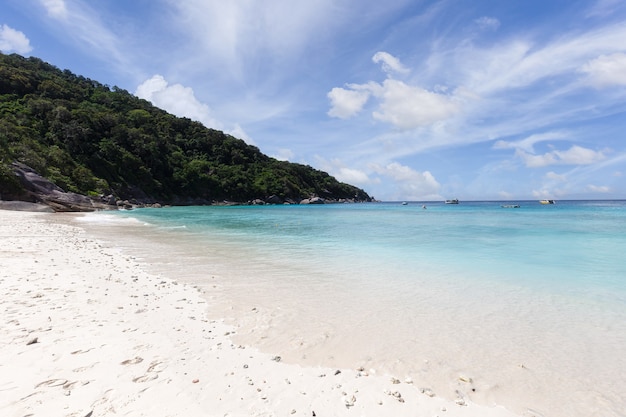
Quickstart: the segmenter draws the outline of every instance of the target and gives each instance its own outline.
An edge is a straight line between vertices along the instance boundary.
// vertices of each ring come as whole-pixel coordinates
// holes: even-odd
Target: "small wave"
[[[107,224],[130,225],[135,225],[150,226],[151,224],[142,220],[132,217],[124,217],[113,214],[104,214],[100,212],[94,213],[88,213],[83,216],[77,217],[76,220],[81,222],[95,224]]]

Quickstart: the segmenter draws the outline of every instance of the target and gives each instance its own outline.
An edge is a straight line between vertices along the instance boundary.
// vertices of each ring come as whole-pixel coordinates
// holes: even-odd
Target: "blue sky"
[[[3,0],[0,4],[0,51],[38,57],[52,64],[106,84],[123,88],[176,115],[188,117],[246,140],[269,156],[310,165],[360,187],[381,200],[439,200],[456,197],[462,200],[585,199],[626,198],[626,2],[619,0],[443,0],[439,1],[393,0],[108,0]]]

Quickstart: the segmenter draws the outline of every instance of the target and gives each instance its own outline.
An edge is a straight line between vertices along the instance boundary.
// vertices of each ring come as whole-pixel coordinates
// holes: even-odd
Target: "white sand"
[[[210,321],[205,318],[206,301],[197,289],[171,279],[147,274],[132,258],[88,238],[81,229],[52,221],[54,214],[0,211],[0,416],[8,416],[218,416],[461,416],[502,417],[515,415],[502,408],[478,406],[464,399],[472,384],[459,375],[457,401],[446,401],[425,387],[370,371],[305,368],[280,362],[277,357],[259,352],[253,347],[235,346],[231,340],[232,329],[221,321]]]

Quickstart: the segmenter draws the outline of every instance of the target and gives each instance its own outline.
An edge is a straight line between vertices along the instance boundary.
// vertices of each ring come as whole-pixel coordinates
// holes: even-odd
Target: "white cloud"
[[[376,96],[381,100],[379,110],[373,113],[375,119],[388,122],[400,129],[410,129],[427,126],[446,119],[458,112],[459,104],[450,96],[430,92],[422,88],[408,85],[401,81],[386,79]]]
[[[466,77],[462,83],[471,90],[478,92],[481,96],[505,93],[513,89],[531,87],[546,79],[562,76],[572,77],[584,63],[601,54],[608,54],[623,51],[626,28],[623,24],[603,26],[599,29],[578,33],[566,33],[543,46],[528,37],[517,37],[486,49],[476,49],[473,45],[456,49],[455,54],[455,61],[461,65],[459,77]],[[566,87],[575,88],[577,84],[570,84],[567,78],[564,83],[554,84],[555,90],[567,91]],[[442,65],[450,64],[450,60],[443,60]]]
[[[331,101],[331,108],[327,115],[346,119],[358,113],[371,96],[378,98],[379,108],[372,113],[373,118],[382,121],[387,122],[399,129],[408,130],[420,127],[426,127],[455,115],[460,109],[459,102],[452,96],[431,92],[419,87],[409,85],[401,81],[391,79],[387,79],[381,84],[371,82],[364,84],[349,84],[347,89],[334,87],[328,95]]]
[[[601,186],[591,185],[591,184],[586,187],[587,191],[595,193],[608,193],[611,191],[610,187],[606,186]]]
[[[73,43],[86,53],[104,62],[104,67],[115,67],[121,72],[126,74],[134,72],[135,66],[131,63],[137,55],[130,50],[135,38],[128,33],[124,25],[107,16],[106,9],[96,2],[55,0],[39,0],[40,4],[44,7],[52,21],[51,25],[57,37],[61,38],[64,43]]]
[[[552,171],[549,172],[545,174],[545,178],[552,181],[564,182],[567,180],[567,176],[566,175],[558,174]]]
[[[557,189],[553,189],[545,188],[545,187],[539,190],[534,190],[533,189],[532,194],[535,198],[542,199],[551,199],[555,197],[555,196],[559,196],[564,195],[562,191]]]
[[[402,64],[399,59],[386,52],[381,51],[376,53],[372,58],[373,63],[378,63],[382,62],[382,68],[388,75],[394,72],[397,72],[403,74],[408,73],[409,69]]]
[[[378,174],[391,178],[398,190],[396,193],[397,197],[414,200],[433,200],[440,199],[439,193],[440,185],[432,174],[428,171],[420,172],[396,162],[392,162],[384,166],[378,165],[372,165],[371,169]]]
[[[491,30],[496,30],[498,29],[500,25],[500,21],[498,19],[490,17],[484,16],[480,18],[479,18],[474,21],[481,29],[486,30],[486,29]]]
[[[26,54],[33,50],[29,40],[23,32],[14,29],[4,24],[0,28],[0,51],[7,53],[14,51],[20,54]]]
[[[337,171],[332,174],[340,181],[351,184],[359,185],[363,185],[368,184],[371,182],[367,174],[361,170],[344,167],[342,167]]]
[[[626,86],[626,54],[622,52],[618,52],[608,55],[602,55],[588,62],[582,66],[581,71],[587,74],[589,82],[593,85],[599,88],[615,86]]]
[[[199,122],[210,128],[221,129],[221,124],[212,117],[210,108],[205,104],[197,100],[192,89],[179,84],[175,84],[169,85],[162,75],[154,75],[153,77],[145,81],[137,87],[135,95],[151,102],[156,106],[161,108],[179,117],[186,117]]]
[[[244,141],[248,144],[256,146],[254,141],[238,123],[231,129],[224,128],[222,124],[212,116],[212,112],[208,105],[199,101],[195,96],[193,89],[179,84],[169,84],[163,76],[157,74],[140,84],[135,91],[135,95],[149,101],[156,106],[179,117],[185,117],[200,122],[206,127],[224,131],[224,132]]]
[[[390,124],[396,128],[407,130],[429,126],[454,116],[460,109],[460,97],[429,91],[418,86],[410,85],[398,80],[387,78],[382,84],[373,81],[363,84],[349,84],[344,88],[333,88],[327,95],[331,102],[331,108],[327,114],[332,117],[346,119],[360,112],[370,97],[375,97],[378,101],[378,109],[371,114],[373,118]],[[384,71],[389,75],[390,72],[405,72],[409,71],[396,58],[385,52],[377,52],[372,59],[375,63],[382,62]],[[464,94],[465,89],[458,90]],[[445,90],[438,87],[439,92]]]
[[[65,19],[67,16],[67,8],[64,0],[40,0],[40,2],[45,8],[50,16],[59,19]]]
[[[361,90],[352,90],[336,87],[331,90],[327,95],[331,103],[331,108],[327,113],[329,116],[344,119],[350,118],[360,112],[371,94],[367,91]]]
[[[620,6],[623,6],[623,0],[596,0],[592,5],[590,9],[586,12],[586,16],[589,17],[603,18],[611,15],[615,13]]]
[[[544,133],[531,135],[521,140],[509,142],[509,141],[500,140],[495,143],[493,147],[495,149],[521,149],[527,152],[534,153],[534,144],[541,142],[553,140],[565,140],[569,137],[568,133],[561,131],[553,131]]]
[[[339,23],[346,16],[341,11],[335,0],[302,1],[276,0],[255,1],[251,0],[234,1],[212,0],[167,0],[173,10],[173,22],[180,26],[180,31],[190,38],[188,43],[200,49],[201,53],[196,50],[198,60],[209,55],[212,68],[218,65],[234,78],[240,79],[250,75],[250,69],[258,70],[259,66],[276,65],[300,57],[302,52],[312,43],[321,42],[332,34],[332,27],[340,27]],[[280,76],[275,69],[273,76]]]
[[[250,145],[257,146],[255,142],[239,124],[235,124],[234,128],[230,129],[225,132],[239,139],[241,139],[245,142]]]
[[[293,160],[293,159],[295,155],[293,151],[289,149],[284,148],[280,149],[279,149],[277,154],[271,156],[278,160],[284,161],[288,161]]]
[[[347,167],[343,161],[337,158],[330,160],[330,161],[318,155],[315,155],[316,165],[341,181],[357,185],[371,184],[373,182],[364,171],[357,169]]]
[[[595,151],[575,145],[569,149],[564,151],[554,150],[541,155],[535,155],[520,149],[516,150],[516,155],[522,159],[527,167],[535,168],[553,165],[587,165],[602,161],[606,158],[604,152],[600,151]]]

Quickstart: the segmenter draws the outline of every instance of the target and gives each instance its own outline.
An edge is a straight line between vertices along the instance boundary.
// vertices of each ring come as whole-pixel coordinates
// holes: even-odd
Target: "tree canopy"
[[[35,57],[25,58],[17,54],[7,55],[0,53],[0,196],[19,195],[20,185],[11,173],[10,164],[15,161],[25,164],[66,191],[95,196],[112,194],[117,197],[185,204],[194,201],[206,202],[227,200],[240,202],[277,196],[282,199],[296,201],[313,196],[338,200],[369,201],[370,197],[361,189],[338,181],[328,174],[305,165],[276,160],[261,153],[259,149],[221,131],[207,128],[198,122],[174,116],[120,88],[108,86],[65,70],[61,70]]]

